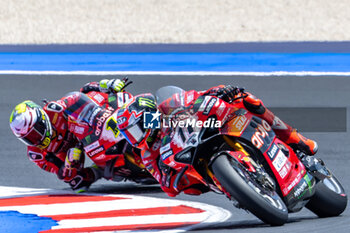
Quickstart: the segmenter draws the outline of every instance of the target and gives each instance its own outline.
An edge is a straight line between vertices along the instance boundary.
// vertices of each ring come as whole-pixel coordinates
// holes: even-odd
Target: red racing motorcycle
[[[66,110],[71,113],[68,117],[70,131],[77,137],[84,152],[88,158],[90,158],[103,174],[103,177],[108,180],[117,181],[127,180],[143,184],[156,184],[157,182],[147,170],[142,162],[139,151],[131,146],[119,132],[117,127],[116,116],[118,107],[128,98],[128,94],[123,92],[109,95],[105,93],[97,92],[92,91],[86,94],[75,92],[69,93],[72,99],[76,99],[75,104]],[[79,114],[75,114],[76,109],[80,109]],[[118,104],[118,101],[123,102]]]
[[[161,110],[164,102],[181,103],[181,105],[171,107],[167,106],[165,112],[169,114],[163,116],[162,123],[162,144],[160,148],[161,162],[177,173],[174,185],[176,190],[189,194],[199,194],[211,191],[224,194],[233,202],[236,207],[246,209],[267,224],[276,225],[282,225],[288,220],[288,213],[300,211],[304,206],[320,217],[327,217],[340,215],[345,209],[347,204],[347,196],[341,184],[326,166],[322,160],[315,157],[296,152],[289,146],[277,138],[270,125],[265,121],[248,112],[239,104],[230,104],[214,96],[196,96],[191,92],[186,92],[176,87],[168,86],[160,89],[155,93]]]

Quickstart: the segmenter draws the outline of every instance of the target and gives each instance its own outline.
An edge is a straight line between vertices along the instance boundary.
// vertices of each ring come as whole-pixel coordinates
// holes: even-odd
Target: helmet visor
[[[38,117],[35,123],[29,132],[23,136],[19,137],[20,140],[27,145],[31,146],[35,146],[40,145],[42,144],[46,136],[51,137],[51,125],[49,121],[48,117],[44,112],[37,109],[36,110]]]
[[[19,138],[19,139],[27,145],[32,146],[39,145],[44,139],[46,133],[46,129],[42,127],[41,123],[40,125],[36,125],[25,135]]]

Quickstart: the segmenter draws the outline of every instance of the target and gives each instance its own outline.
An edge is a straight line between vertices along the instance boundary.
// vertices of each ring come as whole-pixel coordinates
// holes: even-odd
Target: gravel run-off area
[[[25,0],[0,0],[0,44],[40,44],[63,43],[193,43],[257,41],[350,41],[350,5],[348,0],[217,0]]]

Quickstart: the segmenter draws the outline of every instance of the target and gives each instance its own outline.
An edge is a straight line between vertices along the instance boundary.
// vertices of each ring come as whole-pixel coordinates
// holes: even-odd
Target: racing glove
[[[113,79],[107,80],[109,79],[104,79],[99,82],[99,87],[101,92],[110,92],[108,91],[115,93],[121,92],[125,87],[128,79],[126,78],[125,78],[121,80],[119,79]]]
[[[84,157],[81,149],[77,148],[70,148],[67,152],[67,153],[64,165],[63,176],[66,177],[71,177],[75,175],[77,170],[79,170],[78,171],[82,169],[84,164]]]
[[[230,85],[226,85],[228,86],[220,87],[217,91],[217,97],[218,97],[226,102],[230,103],[234,101],[239,93],[243,93],[244,92],[244,88],[234,87]]]

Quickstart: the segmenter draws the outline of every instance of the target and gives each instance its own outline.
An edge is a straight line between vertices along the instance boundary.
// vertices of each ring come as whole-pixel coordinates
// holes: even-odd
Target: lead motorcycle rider
[[[314,155],[317,151],[318,147],[316,142],[303,136],[295,129],[281,120],[265,107],[262,101],[249,93],[245,92],[243,88],[233,87],[229,85],[225,86],[222,85],[213,87],[206,91],[197,92],[193,90],[185,92],[182,98],[177,94],[161,103],[157,105],[155,97],[151,94],[146,94],[134,96],[130,102],[119,109],[117,122],[120,131],[128,141],[132,145],[141,150],[142,159],[144,164],[148,170],[160,184],[163,191],[172,197],[176,196],[181,191],[187,194],[191,194],[195,195],[200,194],[195,188],[185,187],[181,190],[181,187],[174,188],[174,183],[177,174],[175,170],[164,164],[160,155],[160,147],[162,140],[161,130],[157,129],[147,129],[143,128],[144,112],[159,112],[168,115],[172,112],[184,102],[190,105],[191,101],[196,100],[199,96],[204,95],[215,96],[228,103],[241,103],[241,106],[255,115],[265,120],[272,127],[278,138],[291,146],[294,150],[298,150],[308,155]],[[208,102],[204,109],[210,104]]]
[[[84,167],[84,158],[81,146],[75,135],[80,134],[83,129],[75,126],[69,122],[68,115],[73,114],[79,114],[79,110],[73,108],[79,99],[69,95],[58,100],[46,103],[43,108],[37,104],[31,101],[25,101],[17,105],[10,115],[10,127],[15,136],[20,140],[27,145],[27,155],[29,159],[45,171],[56,174],[59,179],[69,184],[72,189],[77,192],[82,192],[87,190],[91,184],[102,177],[102,173],[96,166]],[[113,79],[109,80],[105,79],[98,82],[91,82],[86,84],[80,91],[82,93],[88,93],[89,97],[100,106],[112,106],[117,109],[118,101],[109,104],[108,95],[115,92],[115,95],[125,100],[132,96],[126,92],[119,93],[125,88],[128,79]]]

